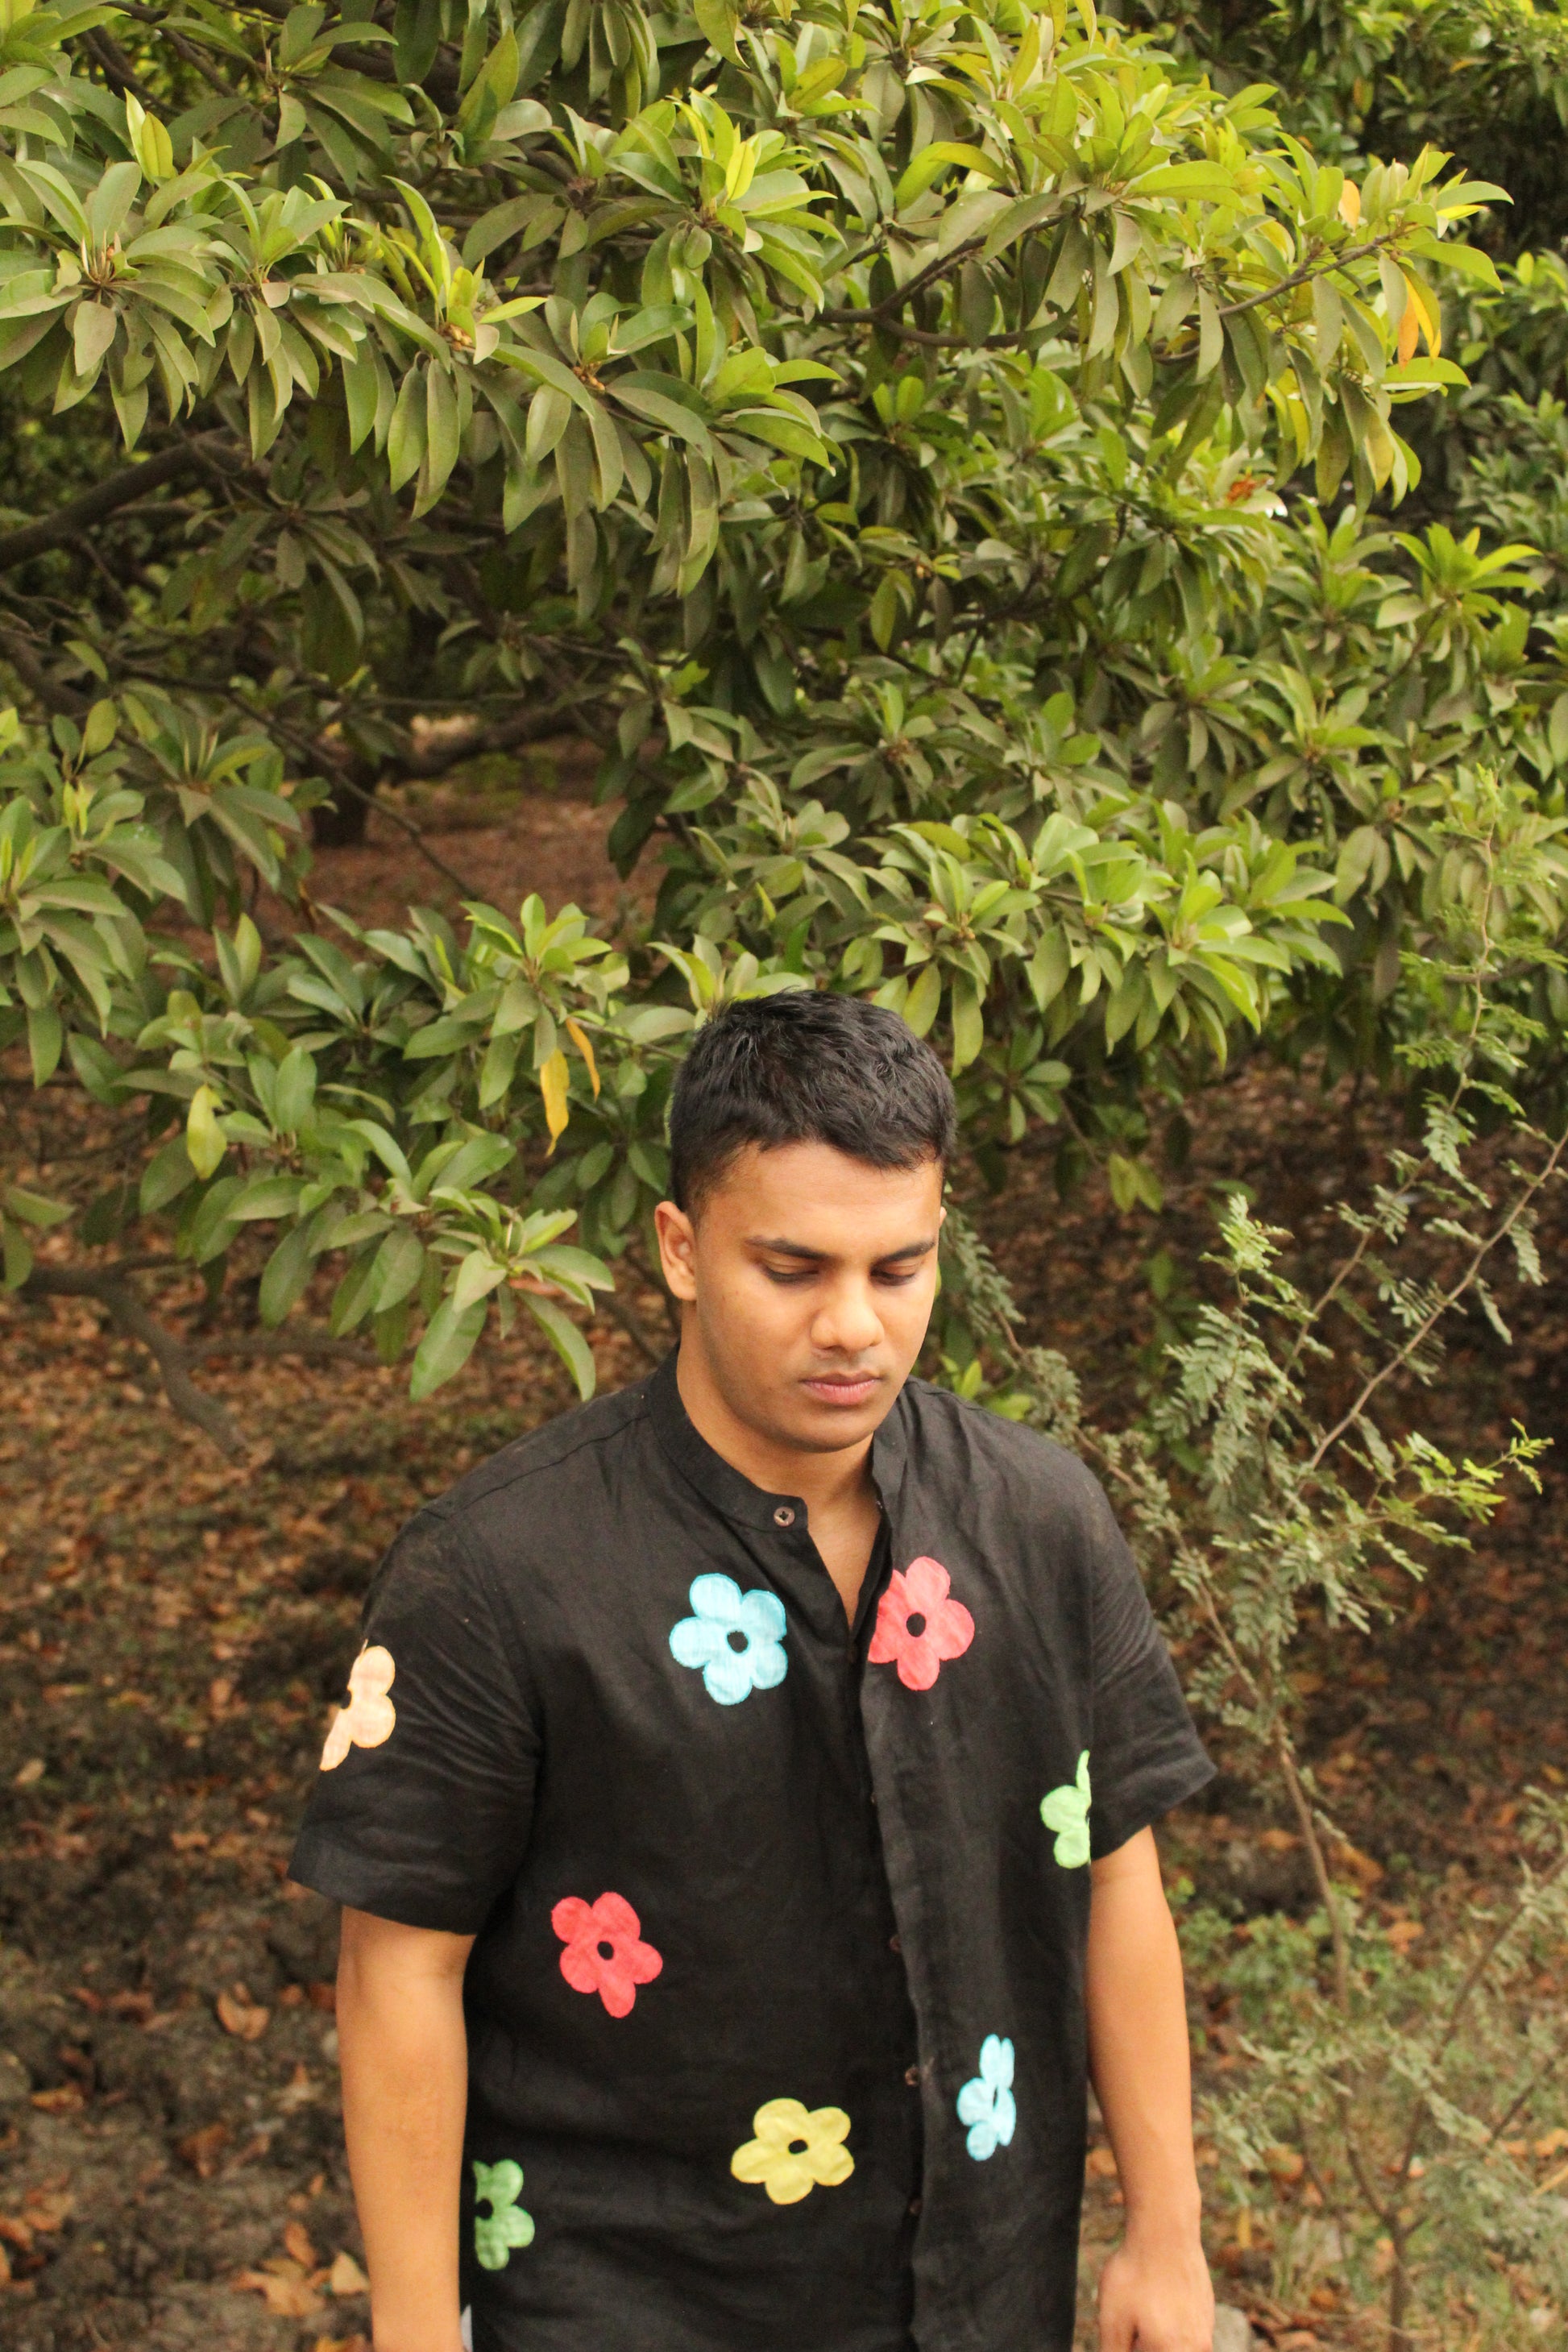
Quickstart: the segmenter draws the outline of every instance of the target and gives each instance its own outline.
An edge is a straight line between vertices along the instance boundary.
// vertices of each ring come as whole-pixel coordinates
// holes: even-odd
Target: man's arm
[[[1215,2301],[1200,2237],[1200,2201],[1193,2144],[1189,2043],[1182,1964],[1175,1930],[1163,1887],[1152,1829],[1143,1829],[1115,1852],[1094,1863],[1086,1987],[1091,2074],[1118,2165],[1126,2211],[1126,2232],[1102,2273],[1100,2302],[1101,2352],[1211,2352]]]
[[[460,2172],[467,2095],[467,2048],[462,2000],[463,1972],[473,1937],[405,1927],[345,1907],[342,1916],[337,2012],[347,2151],[368,2262],[375,2352],[459,2352],[458,2239]]]

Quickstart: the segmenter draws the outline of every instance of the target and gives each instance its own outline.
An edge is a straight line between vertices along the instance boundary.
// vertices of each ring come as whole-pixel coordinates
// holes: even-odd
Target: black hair
[[[862,998],[794,989],[727,1005],[700,1031],[677,1076],[669,1112],[670,1194],[676,1204],[689,1212],[748,1143],[766,1149],[801,1141],[821,1142],[879,1170],[911,1168],[929,1159],[950,1161],[955,1142],[955,1107],[952,1082],[937,1055],[898,1014]]]

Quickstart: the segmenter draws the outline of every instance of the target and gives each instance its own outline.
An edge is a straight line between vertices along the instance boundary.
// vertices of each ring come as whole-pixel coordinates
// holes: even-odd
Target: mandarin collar
[[[702,1496],[730,1520],[776,1538],[805,1532],[808,1525],[807,1505],[799,1495],[764,1491],[746,1477],[712,1447],[692,1423],[679,1391],[677,1371],[679,1347],[672,1349],[650,1378],[646,1390],[653,1428],[665,1453]],[[907,1399],[902,1390],[873,1437],[870,1465],[873,1483],[886,1509],[891,1488],[899,1484],[904,1460]]]

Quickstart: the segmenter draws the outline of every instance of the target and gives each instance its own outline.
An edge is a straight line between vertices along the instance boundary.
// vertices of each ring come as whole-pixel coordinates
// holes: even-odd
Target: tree
[[[1552,778],[1547,705],[1524,660],[1531,551],[1370,529],[1363,510],[1419,472],[1393,412],[1462,375],[1440,352],[1443,286],[1496,288],[1493,264],[1456,233],[1491,197],[1432,151],[1348,178],[1281,129],[1261,89],[1224,89],[1195,62],[1107,20],[996,5],[650,15],[629,0],[457,13],[443,0],[353,11],[47,4],[6,20],[0,353],[29,492],[75,491],[2,534],[4,644],[24,700],[0,772],[0,1035],[26,1045],[36,1090],[82,1089],[110,1121],[117,1180],[104,1192],[12,1181],[4,1200],[10,1283],[125,1286],[159,1235],[216,1283],[247,1224],[272,1234],[259,1308],[279,1322],[323,1260],[339,1270],[333,1328],[370,1324],[429,1387],[520,1295],[586,1382],[587,1353],[559,1300],[585,1303],[636,1239],[662,1181],[661,1105],[680,1039],[722,992],[807,983],[877,992],[950,1053],[971,1145],[991,1174],[1039,1120],[1110,1158],[1120,1199],[1158,1199],[1142,1144],[1150,1087],[1184,1096],[1242,1029],[1332,1036],[1373,1057],[1401,953],[1455,884],[1429,824],[1443,772],[1479,748]],[[267,941],[247,910],[260,882],[298,901],[311,815],[418,761],[414,711],[458,713],[444,758],[571,721],[600,739],[622,864],[663,841],[658,946],[623,956],[570,908],[362,934],[330,914]],[[57,1220],[88,1255],[36,1262],[36,1234]],[[1308,466],[1319,505],[1279,495]]]

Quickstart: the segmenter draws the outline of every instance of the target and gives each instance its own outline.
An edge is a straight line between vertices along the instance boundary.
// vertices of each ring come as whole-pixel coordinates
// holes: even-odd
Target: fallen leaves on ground
[[[328,2275],[328,2285],[333,2295],[341,2297],[369,2293],[369,2279],[353,2255],[346,2251],[339,2251]]]
[[[247,1986],[236,1984],[231,1990],[219,1993],[215,2005],[217,2018],[226,2033],[248,2042],[258,2040],[266,2031],[271,2013],[268,2007],[253,2002]]]
[[[308,2232],[301,2222],[296,2220],[287,2225],[283,2232],[283,2243],[288,2255],[308,2271],[313,2271],[318,2265],[318,2255]]]
[[[176,2153],[203,2180],[211,2179],[216,2170],[218,2156],[233,2137],[230,2126],[222,2121],[216,2121],[188,2135],[176,2143]]]
[[[234,2291],[261,2293],[272,2315],[300,2320],[313,2316],[321,2308],[317,2278],[290,2257],[274,2259],[257,2268],[243,2269],[232,2281]]]

